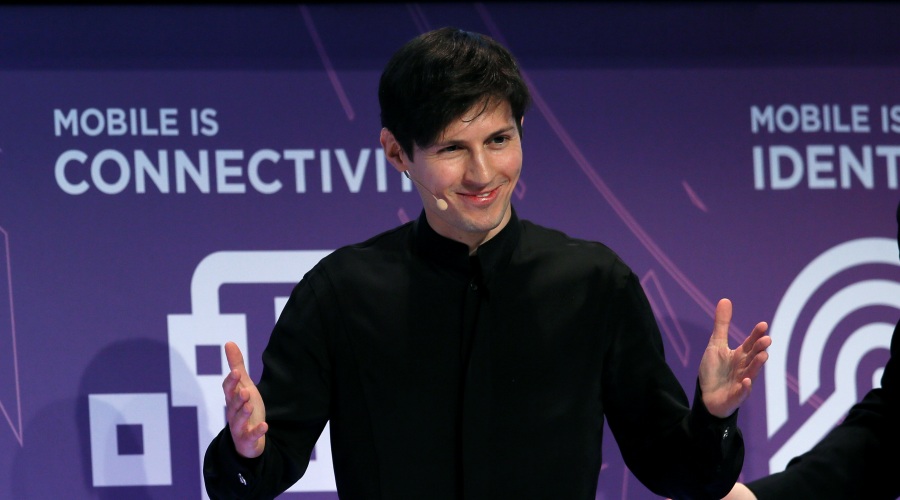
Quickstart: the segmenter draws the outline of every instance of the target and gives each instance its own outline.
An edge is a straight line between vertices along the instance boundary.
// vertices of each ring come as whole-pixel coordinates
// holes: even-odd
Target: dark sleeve
[[[899,388],[897,360],[900,355],[900,322],[892,337],[891,354],[882,378],[882,387],[871,390],[862,400],[850,409],[846,418],[809,451],[791,460],[785,470],[746,484],[760,500],[806,498],[835,499],[855,498],[876,499],[895,499],[900,497],[900,481],[897,477],[900,466],[900,427],[900,415],[898,393]]]
[[[619,318],[612,328],[615,339],[606,359],[607,372],[604,376],[604,404],[609,423],[627,466],[643,484],[656,494],[673,498],[718,499],[728,493],[739,475],[743,462],[744,450],[742,436],[736,424],[737,412],[723,419],[712,416],[704,406],[698,384],[695,388],[694,405],[690,408],[683,389],[665,361],[662,339],[651,309],[636,277],[629,271],[620,288],[614,310],[618,311]]]
[[[316,292],[316,284],[322,284],[322,279],[313,270],[294,289],[273,331],[263,355],[263,371],[258,387],[266,408],[266,421],[269,425],[264,453],[256,459],[246,459],[237,454],[227,426],[211,443],[204,458],[203,471],[205,485],[210,498],[273,498],[288,488],[300,478],[306,470],[314,446],[328,419],[330,396],[330,358],[325,325],[321,311],[322,298]]]

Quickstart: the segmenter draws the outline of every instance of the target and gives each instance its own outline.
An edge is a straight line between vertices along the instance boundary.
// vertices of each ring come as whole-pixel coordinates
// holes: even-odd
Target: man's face
[[[509,220],[511,213],[509,209],[510,199],[521,171],[522,161],[521,139],[509,105],[506,101],[492,102],[484,109],[480,103],[448,126],[434,144],[425,148],[415,147],[413,161],[404,153],[388,130],[382,131],[382,144],[388,158],[399,171],[406,171],[417,182],[416,186],[422,199],[427,219],[434,230],[443,236],[467,244],[472,251],[499,232]],[[440,210],[432,194],[447,203],[447,210]]]

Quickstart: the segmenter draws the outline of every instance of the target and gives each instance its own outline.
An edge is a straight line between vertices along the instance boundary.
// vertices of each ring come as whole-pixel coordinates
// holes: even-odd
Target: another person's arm
[[[894,329],[890,357],[882,378],[882,387],[870,390],[864,398],[850,409],[845,419],[809,451],[791,460],[785,470],[747,483],[747,487],[761,500],[800,498],[835,498],[894,499],[900,497],[900,480],[896,477],[900,467],[900,456],[897,452],[900,447],[900,404],[897,360],[900,356],[900,322]]]

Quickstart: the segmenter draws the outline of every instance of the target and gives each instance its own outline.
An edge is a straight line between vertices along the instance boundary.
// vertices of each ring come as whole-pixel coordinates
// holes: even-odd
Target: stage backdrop
[[[513,201],[521,217],[612,246],[640,276],[663,333],[667,359],[690,395],[719,297],[735,302],[733,346],[760,320],[771,321],[771,359],[739,415],[747,446],[744,481],[784,468],[787,459],[815,444],[881,376],[893,325],[900,316],[900,263],[895,241],[900,161],[900,75],[891,23],[900,13],[895,6],[710,4],[664,5],[492,3],[483,4],[118,7],[0,7],[0,379],[0,498],[203,498],[200,464],[207,444],[224,423],[221,381],[227,366],[220,346],[230,339],[241,345],[254,379],[272,325],[291,288],[326,253],[417,217],[422,205],[412,186],[387,164],[378,143],[377,78],[392,51],[420,32],[447,24],[487,33],[517,53],[535,101],[524,122],[524,171]],[[625,468],[608,434],[597,498],[654,498]],[[336,499],[327,431],[320,440],[307,474],[286,498]]]

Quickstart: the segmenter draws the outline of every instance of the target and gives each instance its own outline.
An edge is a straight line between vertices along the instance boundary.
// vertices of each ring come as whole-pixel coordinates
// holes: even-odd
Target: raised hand
[[[699,379],[703,402],[710,413],[721,418],[731,415],[750,394],[752,383],[768,357],[766,350],[771,343],[771,338],[765,334],[769,326],[764,322],[758,323],[744,342],[736,350],[731,350],[728,345],[728,331],[732,315],[732,303],[727,299],[723,299],[717,304],[713,332],[700,364]]]
[[[265,434],[268,429],[265,419],[265,408],[262,397],[246,371],[242,354],[237,345],[232,342],[227,342],[224,347],[228,363],[231,370],[222,383],[226,404],[226,416],[230,430],[237,452],[241,455],[248,458],[255,458],[262,454],[265,446]]]

